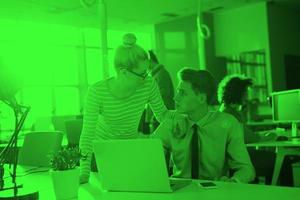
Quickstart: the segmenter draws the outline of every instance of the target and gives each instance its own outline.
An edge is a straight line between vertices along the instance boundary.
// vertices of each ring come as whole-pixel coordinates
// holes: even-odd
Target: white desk
[[[247,147],[259,147],[257,148],[262,147],[300,147],[300,140],[296,140],[294,141],[279,141],[265,142],[255,143],[247,144]]]
[[[257,185],[215,182],[219,187],[216,189],[201,189],[194,181],[192,184],[173,193],[141,193],[119,192],[106,192],[101,190],[101,185],[96,176],[96,174],[92,174],[90,183],[86,184],[80,186],[78,199],[81,200],[143,200],[194,200],[192,199],[215,200],[219,199],[226,200],[264,200],[268,199],[277,200],[296,200],[300,195],[300,188],[294,188],[271,186]],[[25,185],[38,189],[40,193],[40,199],[43,200],[56,199],[52,187],[52,183],[48,172],[42,172],[44,173],[32,174],[27,176],[18,181],[20,183],[22,180]],[[65,184],[71,184],[70,182]]]
[[[62,141],[62,146],[67,146],[68,145],[68,141],[66,136],[64,134]],[[24,142],[24,138],[20,139],[18,139],[18,143],[17,141],[18,147],[22,147]],[[1,145],[0,143],[0,148],[5,148],[6,147],[8,143],[2,143]]]
[[[272,185],[276,185],[278,182],[278,180],[281,169],[285,156],[290,155],[299,155],[300,157],[300,140],[296,140],[294,141],[283,141],[267,142],[255,143],[251,144],[247,144],[247,147],[254,147],[258,149],[262,147],[275,147],[276,149],[276,158],[273,175],[272,180]]]

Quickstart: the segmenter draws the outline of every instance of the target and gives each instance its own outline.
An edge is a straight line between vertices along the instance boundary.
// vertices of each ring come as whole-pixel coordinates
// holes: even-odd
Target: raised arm
[[[166,70],[164,68],[157,76],[155,79],[157,82],[160,92],[162,98],[164,102],[164,103],[168,109],[174,109],[174,89],[172,81],[170,76]]]
[[[149,103],[149,104],[156,118],[160,123],[164,121],[165,119],[170,118],[171,118],[172,114],[172,112],[169,112],[164,104],[157,84],[152,78],[151,82],[150,90]]]

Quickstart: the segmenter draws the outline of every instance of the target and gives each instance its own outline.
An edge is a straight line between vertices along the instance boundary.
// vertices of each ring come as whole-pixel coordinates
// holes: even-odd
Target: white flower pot
[[[76,199],[78,197],[79,183],[80,168],[75,168],[75,169],[63,171],[55,171],[51,170],[50,173],[52,180],[53,185],[56,198],[58,200]]]

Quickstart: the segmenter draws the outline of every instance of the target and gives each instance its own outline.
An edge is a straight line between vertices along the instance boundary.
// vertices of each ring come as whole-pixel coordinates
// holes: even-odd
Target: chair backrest
[[[52,121],[55,131],[62,131],[64,135],[66,133],[66,129],[65,124],[66,121],[74,120],[76,119],[76,115],[65,115],[63,116],[54,116],[52,117]]]
[[[74,120],[66,121],[65,123],[66,131],[66,135],[68,140],[68,144],[72,146],[80,145],[79,144],[79,142],[82,129],[83,121],[82,119],[76,119],[78,120]]]
[[[59,150],[60,150],[62,143],[63,136],[62,132],[30,132],[25,135],[23,146],[21,147],[19,151],[18,162],[19,165],[34,166],[45,167],[49,167],[50,165],[51,156]]]

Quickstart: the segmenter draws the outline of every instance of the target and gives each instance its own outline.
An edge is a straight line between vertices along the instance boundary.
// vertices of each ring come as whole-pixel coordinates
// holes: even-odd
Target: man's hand
[[[227,182],[229,182],[238,183],[237,179],[233,178],[229,178],[229,177],[224,176],[220,178],[220,181]]]

